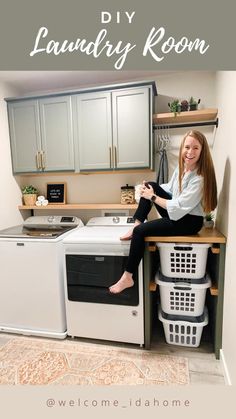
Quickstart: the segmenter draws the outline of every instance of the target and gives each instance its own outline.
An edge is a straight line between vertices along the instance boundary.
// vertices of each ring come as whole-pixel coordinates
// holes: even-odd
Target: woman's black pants
[[[162,218],[145,222],[152,206],[152,202],[144,198],[141,198],[137,209],[134,215],[134,220],[138,220],[142,223],[134,228],[131,242],[129,255],[126,267],[127,272],[134,273],[143,257],[145,245],[144,238],[148,236],[174,236],[191,235],[196,234],[202,228],[203,222],[203,217],[188,214],[176,221],[170,219],[166,210],[154,203],[154,204]],[[153,187],[155,194],[165,199],[171,199],[171,196],[158,185],[154,182],[148,182]]]

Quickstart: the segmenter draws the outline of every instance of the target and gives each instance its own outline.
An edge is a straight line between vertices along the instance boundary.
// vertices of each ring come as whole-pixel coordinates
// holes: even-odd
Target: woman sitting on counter
[[[172,236],[193,235],[198,233],[202,227],[205,214],[214,210],[217,205],[217,187],[214,167],[206,137],[200,131],[192,130],[185,134],[181,143],[179,153],[179,163],[168,183],[159,185],[154,182],[146,183],[144,180],[140,192],[140,199],[138,207],[134,215],[135,222],[133,228],[120,238],[122,240],[131,240],[130,251],[125,271],[119,280],[109,288],[110,293],[117,294],[134,285],[133,274],[136,270],[144,254],[145,243],[144,239],[148,236]],[[152,207],[153,203],[162,218],[145,222]]]

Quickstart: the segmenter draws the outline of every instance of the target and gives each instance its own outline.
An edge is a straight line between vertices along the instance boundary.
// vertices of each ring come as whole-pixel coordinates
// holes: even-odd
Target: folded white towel
[[[41,195],[42,196],[38,196],[37,200],[41,202],[45,200],[45,197]]]
[[[47,206],[48,204],[48,200],[44,199],[42,202],[43,207],[44,206]]]
[[[36,202],[36,206],[41,206],[42,204],[42,202],[37,200]]]

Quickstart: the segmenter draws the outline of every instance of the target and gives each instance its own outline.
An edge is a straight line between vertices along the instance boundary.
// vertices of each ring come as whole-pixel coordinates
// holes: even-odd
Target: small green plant
[[[198,104],[200,104],[201,99],[198,99],[198,101],[196,100],[192,97],[190,97],[189,102],[190,111],[191,110],[196,110],[198,108]]]
[[[22,192],[23,196],[25,194],[37,194],[38,192],[37,188],[36,188],[32,185],[27,185],[29,186],[25,186],[22,188]]]
[[[170,111],[174,113],[176,117],[177,113],[180,113],[181,109],[181,104],[180,104],[178,99],[176,99],[174,100],[170,103],[168,103],[168,105],[170,109]]]
[[[211,211],[211,213],[207,213],[205,216],[205,220],[208,221],[213,221],[214,219],[214,215]]]
[[[214,213],[210,212],[211,213],[207,213],[204,218],[205,218],[204,221],[204,226],[207,228],[213,228],[214,226]]]

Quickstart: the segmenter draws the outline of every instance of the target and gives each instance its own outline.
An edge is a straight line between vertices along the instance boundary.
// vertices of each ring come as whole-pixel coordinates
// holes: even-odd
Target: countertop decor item
[[[180,113],[181,109],[181,104],[180,104],[178,99],[173,100],[171,103],[168,103],[169,109],[170,107],[170,112],[173,112],[176,117],[177,113]]]
[[[49,204],[66,204],[66,183],[64,182],[58,182],[53,184],[51,183],[47,183],[47,200]]]
[[[47,206],[48,204],[48,200],[46,199],[45,198],[42,194],[40,197],[39,195],[36,202],[36,206]]]
[[[127,183],[126,186],[122,186],[121,189],[121,204],[134,204],[135,202],[135,190],[134,186],[129,186]]]
[[[189,102],[189,110],[192,111],[196,110],[198,109],[198,105],[200,104],[201,99],[198,99],[198,101],[196,100],[192,97],[190,97]]]
[[[188,111],[189,105],[188,101],[186,100],[182,100],[181,103],[181,112]]]
[[[213,228],[214,226],[214,216],[212,212],[211,213],[207,213],[205,216],[204,221],[204,226],[207,228]]]
[[[23,201],[24,205],[28,205],[27,206],[31,205],[35,205],[37,198],[38,190],[32,185],[27,185],[29,186],[24,186],[22,189]]]

